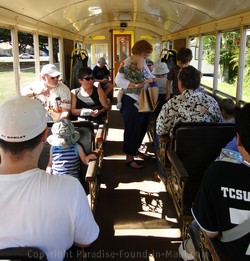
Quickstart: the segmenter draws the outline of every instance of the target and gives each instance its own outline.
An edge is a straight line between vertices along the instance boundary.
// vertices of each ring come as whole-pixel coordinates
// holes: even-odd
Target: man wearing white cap
[[[58,70],[56,66],[52,64],[47,64],[42,67],[41,73],[41,81],[37,83],[33,83],[32,85],[28,86],[21,91],[22,95],[30,97],[34,97],[42,102],[45,108],[49,113],[51,120],[57,121],[57,120],[65,118],[69,118],[70,114],[71,104],[71,96],[69,87],[61,82],[59,82],[59,78],[61,74]]]
[[[48,261],[62,261],[66,250],[70,248],[73,244],[82,247],[86,247],[98,238],[99,228],[94,219],[84,190],[79,181],[75,178],[68,175],[58,176],[51,175],[43,170],[38,168],[38,162],[47,134],[47,127],[46,112],[39,101],[26,97],[20,96],[12,98],[4,103],[0,107],[0,116],[1,120],[0,131],[0,153],[1,157],[0,172],[0,209],[2,210],[0,216],[0,225],[1,229],[0,238],[0,249],[22,246],[35,246],[39,248],[47,255]]]

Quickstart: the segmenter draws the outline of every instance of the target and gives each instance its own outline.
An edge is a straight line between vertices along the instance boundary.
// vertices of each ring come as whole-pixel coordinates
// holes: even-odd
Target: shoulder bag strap
[[[221,242],[228,242],[236,240],[244,236],[250,232],[250,218],[249,218],[242,223],[238,225],[231,229],[222,232],[222,235],[220,239]]]

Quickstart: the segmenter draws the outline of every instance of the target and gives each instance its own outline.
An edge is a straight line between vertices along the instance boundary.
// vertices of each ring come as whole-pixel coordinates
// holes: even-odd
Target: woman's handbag
[[[139,112],[153,112],[155,109],[157,105],[158,95],[158,91],[159,93],[158,87],[149,87],[145,89],[143,88],[142,87],[139,97]]]

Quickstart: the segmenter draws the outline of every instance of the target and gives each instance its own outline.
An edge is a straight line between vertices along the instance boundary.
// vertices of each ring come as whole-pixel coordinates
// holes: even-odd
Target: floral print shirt
[[[171,99],[163,105],[160,113],[157,119],[156,126],[156,133],[159,135],[167,135],[171,138],[173,135],[173,129],[176,124],[180,122],[223,122],[223,118],[220,111],[217,101],[213,97],[206,94],[198,90],[192,90],[188,89],[181,94]]]

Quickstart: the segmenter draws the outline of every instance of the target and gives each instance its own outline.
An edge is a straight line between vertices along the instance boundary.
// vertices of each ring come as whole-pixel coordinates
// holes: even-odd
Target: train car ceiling
[[[180,32],[187,29],[191,29],[199,25],[210,23],[226,18],[233,15],[237,15],[246,12],[250,12],[250,1],[242,0],[189,0],[185,1],[181,0],[126,0],[117,0],[113,1],[107,0],[88,0],[90,1],[68,0],[53,1],[47,0],[40,1],[28,0],[19,0],[17,5],[14,1],[0,0],[0,10],[1,14],[0,21],[0,27],[14,19],[13,25],[21,29],[29,29],[41,32],[50,32],[55,35],[60,33],[69,38],[77,37],[81,38],[98,31],[111,29],[118,30],[121,28],[121,23],[126,23],[126,30],[144,29],[162,37]]]

